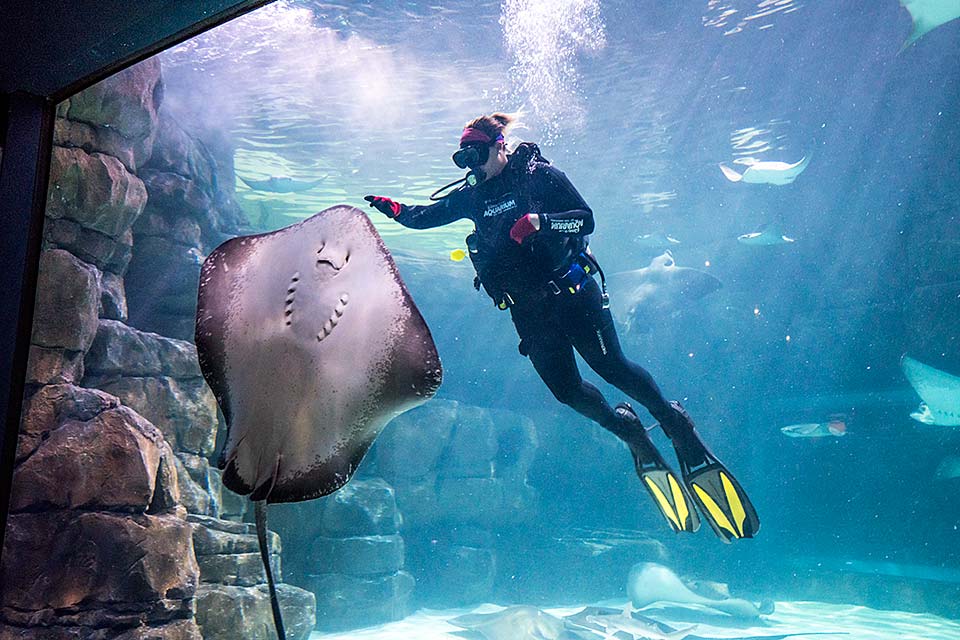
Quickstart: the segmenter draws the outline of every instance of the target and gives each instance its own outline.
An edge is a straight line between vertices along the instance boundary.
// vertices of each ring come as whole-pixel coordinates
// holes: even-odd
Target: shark
[[[902,46],[901,51],[913,44],[930,31],[944,24],[960,17],[960,0],[901,0],[901,4],[910,14],[913,24],[912,32]]]
[[[797,162],[790,164],[780,161],[757,161],[749,164],[746,170],[741,174],[729,167],[721,163],[719,167],[726,178],[732,182],[741,182],[756,184],[763,184],[784,185],[792,183],[806,168],[810,161],[810,156],[804,156]]]
[[[615,274],[610,277],[610,289],[618,303],[614,306],[622,313],[628,330],[641,324],[648,325],[650,316],[675,313],[682,305],[698,300],[722,287],[721,281],[711,274],[694,268],[677,266],[672,253],[668,250],[651,260],[647,267]]]
[[[908,381],[922,400],[918,410],[910,414],[911,418],[923,424],[941,426],[960,426],[960,377],[937,369],[905,355],[901,358],[901,367]]]

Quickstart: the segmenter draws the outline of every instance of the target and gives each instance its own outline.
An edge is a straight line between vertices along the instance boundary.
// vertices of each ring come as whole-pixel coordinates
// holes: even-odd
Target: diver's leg
[[[705,460],[706,451],[694,433],[694,425],[688,414],[678,403],[667,401],[650,373],[640,365],[628,359],[622,349],[610,310],[603,308],[600,289],[594,280],[586,281],[580,292],[566,300],[573,308],[565,315],[568,319],[565,329],[573,345],[592,369],[605,380],[644,406],[660,424],[666,434],[686,459],[696,461]]]
[[[622,351],[609,311],[602,308],[596,284],[567,299],[580,308],[572,308],[564,315],[571,320],[564,325],[572,343],[592,368],[606,380],[643,404],[658,421],[672,443],[678,458],[683,481],[689,491],[681,490],[672,471],[652,446],[631,446],[638,472],[666,518],[676,530],[694,531],[698,526],[698,521],[690,506],[691,495],[717,535],[724,540],[753,537],[759,528],[759,519],[749,498],[736,479],[708,449],[696,432],[692,419],[679,403],[666,401],[648,373],[643,368],[628,360]],[[672,491],[673,500],[668,499],[667,488]]]
[[[567,337],[556,323],[551,321],[551,309],[512,309],[513,320],[521,337],[521,354],[528,356],[535,369],[556,399],[615,434],[620,439],[628,441],[635,432],[639,424],[616,412],[607,402],[599,390],[581,377],[576,361],[573,347]]]

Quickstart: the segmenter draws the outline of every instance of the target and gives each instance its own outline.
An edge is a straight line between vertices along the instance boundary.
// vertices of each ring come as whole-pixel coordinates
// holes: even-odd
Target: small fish
[[[451,251],[449,255],[451,260],[455,262],[460,262],[466,258],[467,254],[465,250],[459,248]]]
[[[781,432],[788,437],[801,438],[840,437],[847,435],[847,425],[845,420],[840,417],[833,417],[826,422],[814,423],[803,423],[786,426],[781,428]]]

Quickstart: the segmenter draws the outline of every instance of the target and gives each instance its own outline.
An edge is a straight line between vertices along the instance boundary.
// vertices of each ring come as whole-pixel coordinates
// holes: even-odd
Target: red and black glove
[[[389,198],[380,196],[367,195],[363,198],[370,203],[370,206],[375,208],[384,214],[390,217],[395,218],[399,216],[401,212],[401,204]]]
[[[529,213],[519,218],[510,229],[510,237],[519,244],[523,243],[525,239],[540,229],[540,219],[538,214]]]

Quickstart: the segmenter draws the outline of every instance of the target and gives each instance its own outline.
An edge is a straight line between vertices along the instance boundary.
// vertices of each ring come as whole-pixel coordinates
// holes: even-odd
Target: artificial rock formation
[[[286,580],[316,594],[317,607],[317,629],[328,631],[353,628],[401,619],[410,613],[415,580],[404,568],[405,546],[398,532],[402,521],[396,506],[393,489],[380,478],[364,479],[355,478],[331,496],[303,503],[270,505],[270,517],[284,537]]]
[[[498,569],[498,552],[494,532],[535,522],[538,511],[538,493],[525,481],[537,449],[537,433],[532,421],[509,411],[493,411],[452,401],[435,400],[396,418],[386,429],[375,447],[373,469],[392,484],[403,520],[403,533],[408,542],[407,567],[417,579],[417,601],[429,605],[467,604],[491,598]]]
[[[193,621],[193,601],[199,573],[192,547],[192,529],[183,516],[172,450],[155,426],[108,394],[68,384],[42,386],[25,404],[0,576],[0,637],[30,637],[40,625],[52,637],[110,637],[139,628],[150,628],[169,637],[200,638]]]
[[[139,254],[138,269],[157,256],[149,233],[138,240],[133,228],[146,211],[150,216],[142,226],[194,247],[205,232],[214,242],[238,219],[232,199],[214,186],[215,159],[190,157],[169,173],[182,146],[154,144],[171,139],[169,122],[160,127],[161,80],[159,62],[153,59],[100,83],[58,107],[25,405],[17,453],[11,509],[0,575],[0,638],[168,640],[238,637],[272,639],[272,617],[252,526],[219,518],[242,518],[246,502],[222,489],[219,473],[209,465],[217,430],[216,405],[200,374],[193,344],[129,326],[130,317],[145,318],[141,281],[128,279],[130,261]],[[315,604],[311,593],[280,584],[290,638],[305,639],[313,625]],[[166,280],[180,301],[178,311],[191,322],[197,287],[183,273],[164,271],[162,262],[140,270],[148,281]],[[157,227],[155,212],[189,208],[189,220],[175,217],[171,227]],[[210,198],[190,196],[191,188],[150,191],[150,185],[196,183]],[[179,144],[202,150],[201,145],[183,132]],[[196,269],[203,257],[195,248],[187,258]],[[272,547],[279,565],[279,540],[272,536]]]

